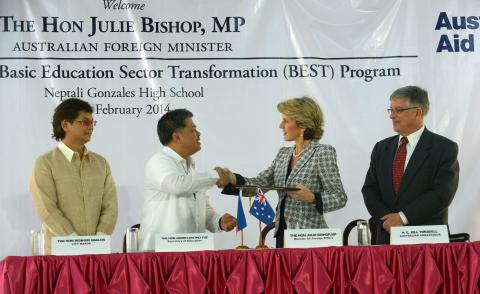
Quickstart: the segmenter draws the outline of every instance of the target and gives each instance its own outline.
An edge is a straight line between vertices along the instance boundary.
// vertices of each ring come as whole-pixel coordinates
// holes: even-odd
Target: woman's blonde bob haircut
[[[304,95],[303,97],[290,99],[280,102],[277,106],[278,111],[288,117],[296,121],[298,126],[305,129],[302,137],[306,140],[318,140],[322,138],[324,131],[323,127],[324,123],[323,114],[320,107],[315,100]]]

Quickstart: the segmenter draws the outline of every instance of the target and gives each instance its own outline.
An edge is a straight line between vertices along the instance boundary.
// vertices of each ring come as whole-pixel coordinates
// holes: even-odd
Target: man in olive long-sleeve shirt
[[[88,103],[79,99],[67,99],[57,106],[53,118],[53,138],[59,141],[57,147],[41,156],[36,160],[30,184],[30,189],[37,213],[42,223],[42,229],[45,234],[45,252],[49,255],[51,247],[51,237],[56,236],[80,235],[111,234],[115,226],[117,215],[117,199],[115,186],[108,163],[103,157],[86,149],[85,144],[89,141],[95,125],[92,115],[92,108]]]

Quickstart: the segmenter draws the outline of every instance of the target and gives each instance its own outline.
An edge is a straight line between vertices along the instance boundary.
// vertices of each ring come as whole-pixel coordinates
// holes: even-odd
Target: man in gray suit
[[[416,86],[408,86],[395,90],[390,97],[390,107],[388,111],[393,124],[393,130],[399,134],[376,143],[371,155],[371,161],[362,190],[365,204],[373,219],[376,228],[377,244],[389,244],[389,231],[393,226],[416,225],[433,225],[448,224],[448,208],[453,199],[458,186],[459,172],[459,167],[457,159],[458,147],[456,143],[425,128],[424,119],[429,109],[428,92]]]

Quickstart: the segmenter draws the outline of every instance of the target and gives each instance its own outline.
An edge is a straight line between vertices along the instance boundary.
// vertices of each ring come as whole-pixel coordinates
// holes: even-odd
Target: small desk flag
[[[241,200],[241,197],[240,192],[238,196],[237,211],[237,219],[236,232],[238,232],[242,230],[247,227],[247,224],[243,208]]]
[[[274,222],[275,217],[275,213],[265,196],[262,190],[261,189],[257,189],[257,194],[249,211],[251,215],[258,219],[262,222],[267,225],[269,225]]]

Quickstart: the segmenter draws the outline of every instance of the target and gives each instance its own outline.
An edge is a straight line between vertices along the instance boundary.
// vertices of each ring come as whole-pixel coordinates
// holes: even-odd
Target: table
[[[480,259],[480,242],[465,243],[408,245],[402,246],[354,246],[300,249],[234,250],[169,253],[138,253],[101,255],[24,257],[8,256],[0,264],[0,292],[5,293],[231,293],[417,293],[479,293]]]

